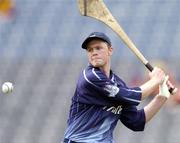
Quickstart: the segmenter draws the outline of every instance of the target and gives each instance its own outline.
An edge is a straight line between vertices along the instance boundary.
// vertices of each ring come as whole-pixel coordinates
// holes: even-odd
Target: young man
[[[64,143],[113,143],[113,131],[119,119],[125,126],[134,131],[143,131],[146,123],[155,115],[165,102],[170,95],[167,87],[166,82],[168,78],[161,69],[155,68],[151,74],[150,72],[150,80],[145,83],[139,87],[129,88],[110,68],[110,61],[113,51],[110,40],[104,33],[98,32],[93,32],[86,38],[81,47],[86,50],[89,62],[89,65],[82,72],[79,78],[75,92],[73,98],[68,121],[68,125],[65,132],[65,136]],[[147,97],[154,91],[158,88],[159,86],[159,94],[143,109],[137,110],[136,106],[138,106],[141,101]]]

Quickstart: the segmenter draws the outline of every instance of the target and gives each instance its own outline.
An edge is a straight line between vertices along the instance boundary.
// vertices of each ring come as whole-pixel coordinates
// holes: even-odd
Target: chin
[[[102,62],[92,62],[91,64],[95,67],[103,67],[104,65],[104,63]]]
[[[102,65],[97,64],[93,64],[94,67],[102,67]]]

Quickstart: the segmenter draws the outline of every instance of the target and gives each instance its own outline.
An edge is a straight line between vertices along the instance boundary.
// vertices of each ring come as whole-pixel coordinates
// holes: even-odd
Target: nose
[[[96,49],[93,49],[92,51],[92,55],[97,55],[98,53]]]

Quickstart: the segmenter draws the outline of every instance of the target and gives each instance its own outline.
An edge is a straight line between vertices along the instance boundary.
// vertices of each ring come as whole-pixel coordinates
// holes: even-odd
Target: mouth
[[[91,61],[94,63],[98,64],[102,63],[103,60],[100,58],[93,58]]]
[[[100,60],[102,58],[97,57],[93,57],[90,59],[95,60]]]

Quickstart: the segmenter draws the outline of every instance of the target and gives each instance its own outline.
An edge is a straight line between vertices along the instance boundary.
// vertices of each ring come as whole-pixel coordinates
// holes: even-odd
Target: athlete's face
[[[110,58],[112,54],[112,47],[111,47],[105,42],[99,39],[95,39],[91,41],[90,41],[87,46],[87,51],[89,62],[95,67],[103,67],[110,63]]]

